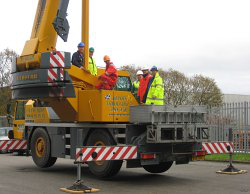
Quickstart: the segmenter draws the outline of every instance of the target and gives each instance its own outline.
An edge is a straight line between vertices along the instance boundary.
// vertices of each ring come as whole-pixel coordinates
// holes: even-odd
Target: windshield
[[[25,107],[26,102],[22,101],[18,101],[20,102],[17,102],[16,110],[16,114],[15,119],[18,120],[24,120],[25,118],[24,105]]]
[[[117,82],[116,86],[116,90],[121,91],[131,91],[131,82],[129,77],[123,76],[119,76]]]

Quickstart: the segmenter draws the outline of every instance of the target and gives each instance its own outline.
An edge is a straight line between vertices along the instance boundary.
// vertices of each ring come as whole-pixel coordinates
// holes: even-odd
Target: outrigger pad
[[[72,186],[68,188],[60,188],[60,191],[68,193],[76,194],[89,193],[99,192],[101,190],[99,189],[91,188],[83,184],[83,181],[78,181],[74,183],[73,186]]]
[[[232,165],[229,165],[226,169],[217,171],[216,173],[221,174],[226,174],[231,175],[242,174],[247,173],[247,170],[240,170],[236,168]]]

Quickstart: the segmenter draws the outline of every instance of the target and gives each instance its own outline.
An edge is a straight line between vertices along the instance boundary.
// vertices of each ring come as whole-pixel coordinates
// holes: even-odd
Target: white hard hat
[[[139,71],[137,71],[136,75],[143,75],[143,73],[140,69]]]
[[[142,72],[144,70],[149,70],[149,68],[145,66],[142,68]]]

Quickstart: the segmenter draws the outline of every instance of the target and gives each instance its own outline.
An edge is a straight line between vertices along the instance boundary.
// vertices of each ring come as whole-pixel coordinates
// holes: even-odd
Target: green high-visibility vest
[[[153,81],[148,92],[146,100],[146,104],[163,105],[164,105],[164,90],[163,81],[158,72],[155,76]]]
[[[136,97],[137,95],[140,83],[140,81],[138,80],[133,82],[132,92]]]
[[[91,58],[90,56],[89,59],[88,69],[92,75],[97,76],[97,68],[96,63],[93,57]]]

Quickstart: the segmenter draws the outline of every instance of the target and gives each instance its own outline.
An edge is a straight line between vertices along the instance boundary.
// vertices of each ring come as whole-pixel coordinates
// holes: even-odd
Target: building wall
[[[226,103],[235,103],[246,102],[250,102],[250,95],[246,95],[232,94],[224,94],[223,97],[223,102]]]

